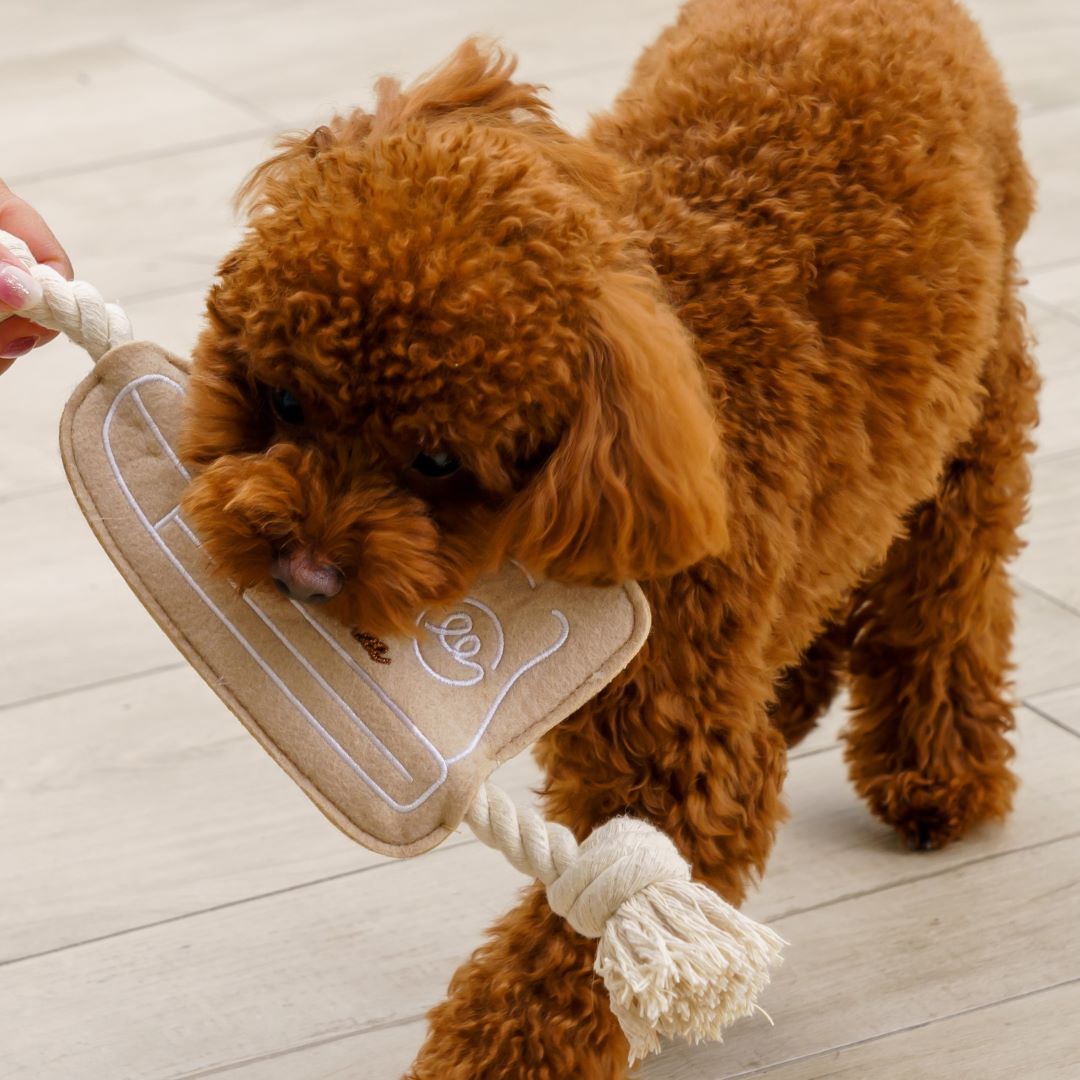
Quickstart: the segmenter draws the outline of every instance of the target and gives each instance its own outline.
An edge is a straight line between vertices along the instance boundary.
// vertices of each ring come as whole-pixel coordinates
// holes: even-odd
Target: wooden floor
[[[339,837],[192,675],[123,587],[92,540],[65,487],[55,447],[57,415],[86,362],[74,348],[59,344],[18,364],[0,383],[0,1044],[0,1080],[296,1080],[397,1078],[423,1036],[422,1018],[491,917],[505,908],[521,881],[499,859],[462,835],[419,862],[388,863]],[[1013,819],[939,854],[908,855],[852,796],[834,740],[839,714],[793,761],[789,791],[793,813],[751,912],[770,921],[792,944],[765,1004],[773,1019],[743,1022],[722,1047],[674,1048],[643,1068],[648,1080],[734,1077],[989,1080],[1080,1078],[1080,7],[1075,0],[976,0],[977,9],[1022,107],[1025,147],[1040,183],[1040,212],[1022,247],[1046,387],[1028,548],[1017,564],[1020,799]],[[496,32],[522,54],[524,75],[549,82],[561,118],[575,129],[613,94],[637,50],[672,14],[670,0],[503,0],[187,0],[177,5],[138,0],[31,0],[15,14],[11,0],[0,73],[4,177],[51,219],[83,275],[125,303],[140,333],[185,353],[196,331],[209,274],[235,234],[228,199],[244,172],[265,154],[272,131],[318,122],[332,107],[365,100],[379,72],[419,73],[470,31]],[[522,791],[534,780],[531,764],[515,763],[504,780]]]

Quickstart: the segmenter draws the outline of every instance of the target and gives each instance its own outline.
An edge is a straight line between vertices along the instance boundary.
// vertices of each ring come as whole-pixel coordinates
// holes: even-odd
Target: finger
[[[0,377],[14,364],[14,360],[0,359]]]
[[[49,331],[19,316],[13,316],[0,323],[0,359],[14,359],[25,354],[40,345],[47,343],[57,336],[55,331]]]
[[[21,261],[5,247],[0,244],[0,313],[16,311],[31,305],[41,299],[41,286],[27,273]],[[0,322],[0,358],[11,359],[24,354],[37,345],[51,340],[56,334],[22,317],[9,317]]]
[[[0,184],[0,228],[23,239],[38,262],[48,265],[70,281],[74,275],[69,258],[61,245],[40,215],[24,201],[16,196],[4,185]]]

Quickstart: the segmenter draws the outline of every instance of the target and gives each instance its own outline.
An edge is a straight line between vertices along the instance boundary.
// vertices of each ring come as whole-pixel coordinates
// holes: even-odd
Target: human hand
[[[0,181],[0,229],[22,238],[39,262],[49,265],[69,280],[73,277],[72,267],[64,250],[39,214]],[[26,272],[20,260],[6,248],[0,244],[0,312],[19,311],[40,299],[40,287]],[[0,322],[0,374],[7,370],[16,358],[51,340],[57,335],[17,315]]]

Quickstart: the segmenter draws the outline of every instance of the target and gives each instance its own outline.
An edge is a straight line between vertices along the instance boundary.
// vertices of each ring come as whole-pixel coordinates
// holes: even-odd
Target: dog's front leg
[[[562,918],[552,913],[540,885],[528,888],[521,903],[492,928],[489,940],[454,975],[447,999],[431,1011],[429,1035],[408,1078],[414,1080],[620,1080],[627,1074],[627,1044],[609,1009],[603,986],[592,972],[595,943],[577,934]]]
[[[636,672],[543,737],[538,754],[548,773],[547,812],[583,836],[600,823],[623,812],[651,820],[672,837],[699,877],[733,903],[740,902],[754,871],[762,868],[782,814],[780,796],[786,758],[783,736],[771,725],[765,709],[771,683],[732,648],[706,665],[672,664],[652,641]],[[627,1074],[627,1044],[609,1009],[604,986],[593,972],[594,945],[551,912],[540,886],[532,887],[520,905],[494,927],[490,939],[454,976],[448,999],[430,1014],[430,1031],[409,1080],[622,1080]]]

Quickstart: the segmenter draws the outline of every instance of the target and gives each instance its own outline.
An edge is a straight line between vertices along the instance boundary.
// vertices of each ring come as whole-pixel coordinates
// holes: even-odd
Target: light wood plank
[[[62,487],[4,505],[4,527],[0,531],[0,565],[5,566],[4,618],[0,622],[0,705],[85,684],[131,674],[177,661],[178,653],[149,618],[92,535],[69,491]]]
[[[1080,171],[1080,104],[1024,116],[1021,125],[1022,143],[1027,162],[1038,183],[1038,208],[1028,232],[1020,244],[1019,252],[1025,268],[1030,271],[1080,259],[1080,188],[1075,181]]]
[[[210,40],[197,20],[161,29],[148,26],[135,38],[141,46],[297,125],[315,125],[335,110],[371,104],[371,89],[376,76],[389,73],[410,81],[444,59],[465,37],[479,33],[497,38],[521,57],[521,77],[550,84],[552,101],[566,121],[575,125],[585,113],[575,99],[582,89],[567,89],[566,75],[621,70],[624,75],[642,47],[675,15],[677,0],[598,0],[588,6],[508,4],[495,0],[467,0],[453,5],[424,0],[394,7],[336,0],[321,0],[298,7],[266,11],[255,2],[234,4],[216,19],[218,31]],[[597,79],[586,107],[602,107],[623,79]],[[280,78],[279,72],[288,69],[289,79]]]
[[[412,1061],[426,1031],[426,1020],[416,1019],[283,1051],[216,1070],[213,1075],[223,1077],[227,1080],[359,1080],[359,1068],[363,1069],[362,1080],[399,1080]],[[198,1074],[186,1073],[169,1080],[197,1080]]]
[[[696,1080],[750,1075],[765,1065],[815,1053],[837,1045],[863,1040],[1080,976],[1080,943],[1071,930],[1080,911],[1077,881],[1080,876],[1080,838],[963,868],[937,878],[863,897],[776,923],[791,942],[786,961],[765,1001],[776,1027],[759,1018],[740,1023],[724,1046],[674,1047],[642,1071],[643,1080]]]
[[[1069,735],[1022,708],[1018,721],[1016,770],[1022,781],[1013,813],[1004,825],[983,825],[968,838],[938,852],[909,854],[891,829],[873,818],[852,790],[839,754],[822,754],[793,764],[786,794],[791,816],[780,835],[759,891],[750,898],[745,909],[755,917],[767,922],[794,912],[833,903],[844,896],[889,887],[905,879],[954,867],[971,859],[1024,848],[1072,831],[1073,806],[1080,807],[1080,748]]]
[[[1042,714],[1065,726],[1080,736],[1080,684],[1042,695],[1038,695],[1030,699],[1031,706]]]
[[[1042,25],[1027,22],[1017,25],[1009,32],[996,35],[991,39],[992,49],[1003,70],[1015,102],[1024,111],[1055,109],[1077,103],[1080,97],[1076,76],[1076,63],[1080,50],[1080,23],[1064,24],[1058,18]],[[969,5],[977,19],[980,13],[976,3]]]
[[[359,1026],[412,1018],[439,994],[456,960],[514,889],[517,875],[475,844],[381,868],[359,878],[336,881],[0,968],[0,994],[9,1003],[6,1080],[66,1077],[148,1080],[215,1067],[347,1033]],[[1075,918],[1080,840],[1072,838],[784,919],[777,925],[793,944],[765,1002],[777,1022],[773,1029],[762,1019],[742,1022],[723,1047],[674,1048],[642,1075],[675,1080],[726,1075],[928,1021],[1080,975],[1078,943],[1065,932]]]
[[[0,713],[6,780],[0,794],[0,963],[14,959],[379,865],[388,860],[354,844],[334,828],[231,716],[192,670],[186,667]],[[526,753],[497,771],[494,779],[527,805],[539,780],[538,769]],[[473,836],[463,829],[454,843]]]
[[[983,27],[992,46],[998,47],[1008,35],[1032,27],[1044,28],[1048,27],[1065,28],[1080,23],[1080,11],[1068,0],[1031,0],[1019,6],[1014,0],[968,0],[965,6]]]
[[[1018,692],[1023,695],[1035,694],[1073,684],[1080,662],[1080,615],[1019,583],[1014,583],[1016,627],[1014,636],[1013,657],[1016,664],[1015,681]],[[1031,558],[1040,562],[1039,549],[1033,546]]]
[[[933,1075],[960,1080],[977,1077],[981,1080],[1074,1080],[1080,1068],[1080,1040],[1069,1020],[1080,1013],[1080,984],[1072,983],[881,1037],[866,1043],[820,1052],[804,1060],[752,1069],[737,1075],[775,1080],[922,1080]],[[225,1069],[219,1074],[231,1080],[354,1080],[360,1061],[371,1080],[387,1080],[401,1076],[423,1038],[426,1023],[419,1020],[307,1047]],[[665,1065],[663,1057],[645,1069],[645,1075],[662,1080]],[[694,1074],[694,1080],[716,1080],[728,1073],[705,1071]]]
[[[1038,339],[1035,353],[1043,382],[1039,403],[1040,421],[1035,434],[1037,445],[1036,458],[1080,449],[1080,321],[1034,306],[1032,310],[1032,327]],[[1080,291],[1080,269],[1074,275]]]
[[[422,1013],[440,991],[456,961],[477,941],[481,926],[506,904],[522,880],[494,854],[471,843],[404,864],[394,864],[0,967],[0,1000],[22,999],[12,1019],[20,1035],[14,1059],[31,1072],[13,1071],[11,1077],[159,1077],[273,1051]],[[784,832],[764,888],[749,907],[798,944],[784,970],[825,979],[834,995],[842,993],[838,956],[849,948],[835,927],[853,925],[914,950],[927,926],[895,919],[940,918],[950,896],[1010,895],[1011,884],[1065,871],[1071,864],[1062,855],[1044,861],[1045,846],[1019,856],[1012,872],[991,855],[1067,833],[1080,817],[1080,740],[1027,713],[1022,731],[1021,769],[1027,777],[1012,824],[940,853],[922,857],[901,853],[885,830],[873,826],[845,784],[838,754],[817,754],[794,762],[790,790],[795,816]],[[187,876],[220,879],[229,841],[219,839],[226,826],[239,830],[252,851],[233,848],[237,879],[307,871],[321,858],[318,846],[306,856],[287,814],[266,816],[243,789],[231,793],[197,780],[181,787],[171,769],[171,736],[162,732],[157,746],[158,770],[123,756],[112,773],[142,772],[145,788],[171,789],[171,794],[140,803],[153,817],[146,832],[123,827],[118,843],[97,832],[86,837],[88,874],[95,854],[105,861],[95,897],[129,897],[133,908],[156,896],[163,917],[176,910],[170,886]],[[1001,943],[993,921],[1007,906],[982,911],[976,903],[964,924],[948,932],[976,937],[975,926],[987,926],[981,958],[951,945],[942,958],[948,977],[976,991],[994,949],[1020,950],[1020,943]],[[1033,923],[1029,962],[1009,969],[1014,980],[1056,971],[1039,942],[1050,935],[1056,916],[1033,897],[1024,921]],[[881,890],[879,897],[906,896],[874,923],[873,904],[861,915],[824,916],[838,898]],[[802,1012],[783,1024],[793,1041],[818,1038],[815,1025]],[[170,843],[164,824],[206,837],[206,867],[200,876],[198,844],[188,837]],[[31,783],[58,774],[46,764],[21,763],[14,775],[29,774]],[[221,774],[198,749],[186,776]],[[812,952],[822,934],[838,955],[827,961]],[[54,825],[71,820],[55,803],[42,812]],[[769,1009],[808,1008],[770,994]],[[923,956],[915,966],[929,965],[928,981],[940,982],[933,957]],[[88,998],[81,989],[92,970],[100,992]],[[163,838],[160,864],[149,847],[149,836]],[[80,808],[85,820],[98,812],[92,797]],[[47,889],[32,887],[30,900],[47,903]],[[101,766],[109,766],[115,744],[102,746]],[[109,847],[137,856],[118,864]],[[53,839],[37,857],[41,876]],[[856,935],[849,955],[868,954]],[[79,888],[76,874],[55,889]],[[46,914],[54,919],[64,915],[55,902]],[[263,860],[278,860],[285,870],[268,869]],[[796,976],[786,995],[806,985]],[[131,1037],[122,1036],[120,1023],[134,1027]],[[58,856],[78,850],[75,838]],[[16,820],[32,820],[23,804]],[[920,884],[898,884],[928,874]],[[913,974],[903,984],[914,994]]]
[[[0,893],[0,962],[65,946],[378,865],[386,860],[353,844],[334,829],[226,711],[193,671],[183,667],[70,695],[59,696],[0,713],[8,781],[0,796],[0,857],[5,868]],[[525,804],[531,803],[542,778],[530,755],[524,754],[497,771],[494,779]],[[824,729],[832,746],[839,714]],[[843,778],[830,771],[823,783],[843,785]],[[458,839],[473,840],[464,829]]]
[[[201,148],[162,153],[81,173],[20,183],[18,192],[40,211],[70,252],[78,275],[93,283],[108,297],[127,301],[139,295],[169,289],[207,287],[217,264],[240,234],[232,212],[232,197],[247,172],[270,152],[274,140],[269,126],[264,134],[226,136]]]
[[[266,120],[147,61],[118,40],[42,55],[11,55],[0,70],[0,97],[5,103],[4,178],[15,188],[23,176],[60,168],[66,173],[134,152],[147,155],[184,143],[250,132],[254,126],[265,126]]]
[[[1026,292],[1037,301],[1050,306],[1075,319],[1080,319],[1080,262],[1063,265],[1031,274]]]
[[[877,1039],[865,1044],[820,1054],[806,1060],[743,1074],[777,1080],[917,1080],[932,1076],[986,1080],[1015,1080],[1020,1077],[1042,1080],[1074,1080],[1080,1071],[1080,1033],[1070,1019],[1080,1014],[1080,984],[1072,983]]]
[[[1034,485],[1031,500],[1031,514],[1022,531],[1030,544],[1020,555],[1015,565],[1018,578],[1080,612],[1080,560],[1076,558],[1077,540],[1080,535],[1080,452],[1071,452],[1036,461],[1033,466]],[[1073,666],[1080,660],[1080,640],[1072,638]]]
[[[4,1001],[8,1031],[0,1068],[3,1080],[37,1080],[76,1076],[83,1080],[153,1080],[352,1030],[355,1025],[401,1019],[405,1009],[434,998],[457,958],[522,882],[508,864],[476,844],[455,849],[442,848],[421,860],[392,864],[359,876],[337,880],[115,938],[0,967],[0,1000]]]

